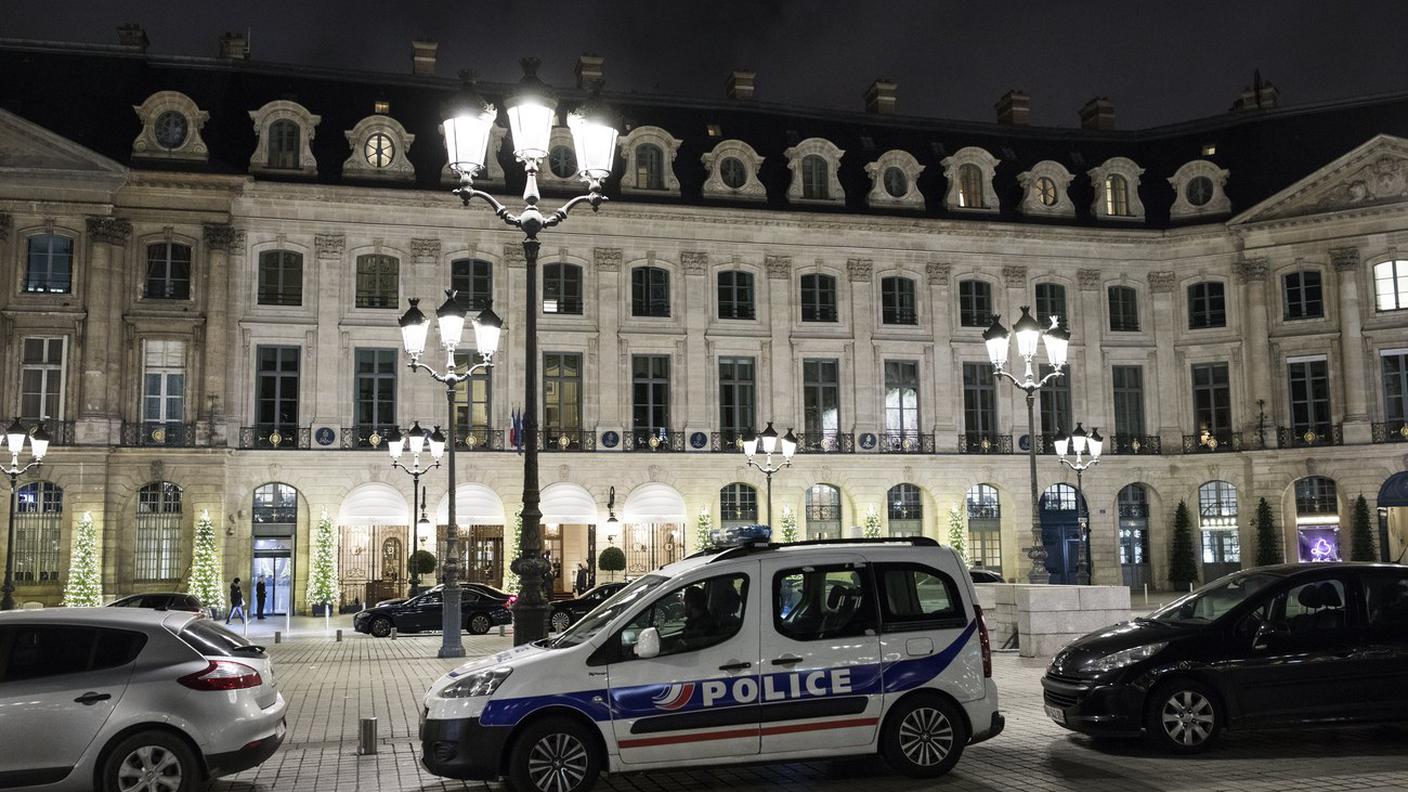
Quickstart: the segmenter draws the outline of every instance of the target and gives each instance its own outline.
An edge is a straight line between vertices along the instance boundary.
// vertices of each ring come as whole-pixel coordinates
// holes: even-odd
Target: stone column
[[[874,285],[872,281],[873,261],[869,259],[851,259],[846,262],[850,291],[853,345],[851,343],[851,394],[849,411],[843,395],[840,433],[878,432],[881,411],[876,398],[880,378],[872,338],[876,322],[873,298]]]
[[[599,354],[599,371],[584,372],[584,386],[596,388],[600,408],[595,427],[598,439],[603,431],[623,432],[629,406],[629,388],[622,386],[620,362],[620,323],[623,310],[620,293],[623,252],[621,248],[598,248],[593,250],[593,263],[596,274],[597,302],[595,309],[598,321],[600,343]]]
[[[934,383],[932,404],[920,406],[932,417],[930,429],[935,433],[935,450],[951,452],[957,450],[957,440],[962,412],[962,385],[961,372],[955,369],[954,352],[948,319],[955,305],[949,280],[951,267],[948,263],[931,262],[926,265],[931,301],[930,317],[933,324],[932,364],[930,379]]]
[[[213,446],[226,445],[228,429],[225,424],[225,405],[221,404],[226,379],[232,369],[229,337],[230,314],[228,281],[230,249],[235,239],[235,229],[228,225],[206,224],[203,229],[207,257],[204,362],[204,388],[190,396],[196,400],[197,423],[196,434],[203,444]]]
[[[0,211],[0,283],[9,283],[14,284],[18,282],[18,277],[13,268],[18,260],[18,256],[7,259],[2,252],[9,250],[8,242],[11,236],[13,221],[11,215]],[[0,393],[8,393],[17,392],[17,387],[11,391],[9,384],[12,379],[17,376],[17,372],[12,374],[9,366],[0,366]],[[13,336],[13,321],[0,316],[0,332],[4,333],[7,338]]]
[[[716,375],[708,356],[706,333],[710,322],[709,297],[710,291],[708,254],[701,251],[683,251],[680,256],[681,268],[684,274],[685,300],[684,324],[686,332],[683,370],[673,372],[672,385],[683,393],[683,399],[677,398],[672,400],[683,409],[683,415],[672,418],[672,431],[706,431],[716,423],[707,412],[712,401],[709,397],[709,389],[716,386]]]
[[[1080,292],[1080,336],[1073,339],[1073,345],[1078,345],[1082,353],[1082,371],[1071,371],[1073,388],[1072,399],[1073,420],[1083,422],[1088,431],[1098,428],[1107,439],[1113,436],[1116,430],[1111,416],[1105,412],[1107,403],[1104,397],[1109,392],[1108,366],[1103,364],[1104,356],[1101,347],[1104,326],[1101,282],[1103,273],[1096,269],[1082,269],[1077,272]],[[1092,365],[1091,361],[1102,361],[1097,365]]]
[[[1245,324],[1242,329],[1245,388],[1242,429],[1243,448],[1267,447],[1275,443],[1274,419],[1268,419],[1264,427],[1258,427],[1257,401],[1264,402],[1271,415],[1276,415],[1270,379],[1270,359],[1271,353],[1268,333],[1266,263],[1264,258],[1238,260],[1236,266],[1242,297],[1242,308]],[[1259,428],[1264,432],[1259,444],[1257,432]]]
[[[325,424],[338,427],[339,440],[344,440],[341,427],[350,426],[355,413],[351,372],[355,370],[354,355],[348,332],[339,330],[343,304],[352,305],[352,294],[343,296],[345,235],[340,233],[320,233],[314,235],[314,260],[309,267],[314,275],[304,292],[305,306],[310,300],[316,321],[314,328],[305,330],[299,387],[312,398],[300,400],[299,428]]]
[[[1336,273],[1340,319],[1340,359],[1342,363],[1341,379],[1343,388],[1343,442],[1347,444],[1369,444],[1371,437],[1371,426],[1368,413],[1369,394],[1373,392],[1372,373],[1366,362],[1368,355],[1364,344],[1359,286],[1360,255],[1357,247],[1331,249],[1330,258]]]
[[[759,361],[757,389],[757,417],[763,420],[773,420],[775,429],[784,433],[789,426],[799,433],[803,430],[800,418],[795,411],[800,400],[798,390],[793,381],[796,363],[790,337],[794,288],[791,256],[766,255],[764,261],[768,279],[768,288],[770,332],[764,347],[764,359]],[[768,379],[762,377],[763,365],[768,365]]]
[[[120,369],[114,364],[121,359],[123,334],[115,296],[123,292],[121,276],[124,250],[132,230],[131,224],[123,219],[108,217],[89,217],[87,221],[87,231],[91,241],[88,276],[84,298],[87,315],[83,330],[78,422],[75,439],[81,444],[110,445],[115,439],[116,405],[110,401],[110,387]]]
[[[1178,453],[1182,446],[1183,429],[1178,406],[1185,400],[1179,394],[1191,393],[1191,385],[1185,372],[1180,371],[1175,345],[1179,332],[1179,325],[1173,295],[1178,276],[1172,271],[1149,272],[1148,281],[1153,300],[1153,312],[1156,367],[1151,376],[1145,376],[1144,387],[1154,393],[1167,396],[1154,399],[1157,405],[1156,425],[1164,454]]]

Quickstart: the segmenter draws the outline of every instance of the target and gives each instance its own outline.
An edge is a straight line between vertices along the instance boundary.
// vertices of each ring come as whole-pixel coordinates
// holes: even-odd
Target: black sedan
[[[1408,565],[1334,564],[1264,566],[1223,577],[1145,617],[1116,625],[1078,639],[1057,654],[1043,679],[1045,713],[1064,727],[1096,736],[1145,736],[1173,752],[1190,753],[1204,749],[1225,729],[1254,729],[1320,723],[1408,720]]]
[[[613,582],[598,585],[577,598],[552,602],[550,606],[550,626],[555,633],[563,631],[609,598],[626,585],[624,582]]]
[[[205,612],[198,597],[192,594],[175,592],[150,592],[124,596],[108,604],[107,607],[143,608],[147,609],[191,612],[204,615]]]
[[[489,599],[505,603],[506,607],[511,607],[518,597],[488,584],[473,582],[461,582],[460,585],[463,590],[472,590]],[[374,607],[381,607],[405,602],[410,597],[397,597],[378,601]],[[436,592],[443,590],[443,584],[437,584],[421,593]]]
[[[393,627],[401,633],[441,630],[443,615],[443,592],[437,588],[420,594],[404,601],[365,609],[354,615],[353,626],[356,631],[379,637],[389,636]],[[472,634],[485,634],[494,626],[511,624],[512,615],[503,602],[471,589],[463,589],[461,593],[462,626]]]

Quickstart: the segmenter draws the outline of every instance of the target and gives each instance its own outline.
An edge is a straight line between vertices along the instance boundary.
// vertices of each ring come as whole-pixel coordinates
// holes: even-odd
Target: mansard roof
[[[610,91],[604,96],[630,127],[657,125],[684,141],[673,164],[681,186],[679,196],[631,194],[623,201],[729,205],[723,199],[701,197],[707,174],[700,158],[724,139],[743,139],[766,159],[758,176],[767,188],[767,209],[913,216],[913,210],[868,207],[871,183],[864,166],[892,148],[907,151],[926,167],[916,183],[926,199],[925,215],[983,222],[994,220],[1069,225],[1105,225],[1091,215],[1093,187],[1083,174],[1069,185],[1076,218],[1035,218],[1018,212],[1022,189],[1016,176],[1044,160],[1054,160],[1078,175],[1117,155],[1130,158],[1146,171],[1138,187],[1148,215],[1140,227],[1167,228],[1174,194],[1166,179],[1188,160],[1206,159],[1231,172],[1226,187],[1234,215],[1244,213],[1379,134],[1408,137],[1408,93],[1311,106],[1239,112],[1139,131],[1017,126],[905,116],[816,110],[756,101],[706,101]],[[0,106],[113,161],[137,168],[246,174],[257,139],[248,112],[280,98],[295,101],[322,118],[311,146],[318,164],[317,183],[361,183],[341,171],[349,150],[344,133],[372,112],[375,101],[390,102],[389,114],[419,139],[409,153],[416,179],[392,187],[441,189],[445,156],[438,132],[441,104],[458,85],[446,78],[364,73],[226,59],[157,56],[104,47],[0,40],[0,70],[7,78]],[[131,108],[163,89],[180,91],[211,115],[201,134],[209,148],[209,162],[132,162],[131,144],[141,125]],[[838,207],[793,206],[786,199],[790,176],[784,150],[810,137],[823,137],[845,151],[838,174],[846,201]],[[1001,213],[973,216],[945,210],[942,159],[967,146],[980,146],[999,160],[994,181],[1001,205]],[[508,179],[505,193],[522,189],[522,170],[513,164],[510,143],[499,154]],[[481,93],[501,107],[506,84],[480,84]],[[583,99],[582,92],[564,88],[559,109],[564,114]],[[618,197],[619,167],[606,192]],[[709,125],[717,125],[721,136],[710,137]],[[1203,155],[1204,145],[1216,146],[1214,154]],[[753,209],[765,204],[738,203]]]

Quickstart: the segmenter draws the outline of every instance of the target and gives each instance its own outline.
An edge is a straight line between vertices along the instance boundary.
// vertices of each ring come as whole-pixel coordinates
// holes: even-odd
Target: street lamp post
[[[1060,327],[1056,317],[1052,316],[1050,327],[1044,330],[1030,314],[1028,306],[1021,306],[1021,315],[1010,333],[994,315],[992,325],[984,332],[984,340],[995,375],[1004,377],[1025,393],[1029,433],[1029,465],[1032,515],[1031,534],[1032,546],[1028,548],[1027,555],[1032,565],[1027,577],[1031,583],[1048,583],[1049,575],[1045,565],[1046,555],[1041,532],[1036,464],[1036,447],[1037,437],[1034,413],[1035,394],[1040,388],[1061,375],[1067,360],[1069,333]],[[1010,341],[1015,333],[1019,356],[1023,361],[1026,370],[1020,379],[1005,370],[1009,355]],[[1039,345],[1044,346],[1052,371],[1043,377],[1036,377],[1033,366]]]
[[[571,210],[586,202],[595,212],[606,198],[601,191],[602,181],[611,174],[618,131],[594,96],[566,117],[573,138],[579,176],[588,190],[547,215],[540,208],[536,176],[541,160],[547,156],[557,101],[555,94],[535,76],[539,61],[530,58],[521,61],[525,74],[514,93],[505,102],[516,159],[523,164],[526,176],[522,210],[515,215],[489,194],[473,188],[473,179],[484,166],[491,132],[497,113],[467,83],[446,114],[443,128],[450,167],[461,179],[455,192],[467,207],[474,197],[487,202],[503,222],[522,231],[527,283],[523,412],[524,474],[520,557],[510,565],[519,578],[521,590],[514,607],[514,641],[517,646],[542,639],[548,634],[547,604],[542,580],[551,567],[542,557],[540,495],[538,477],[537,313],[540,309],[537,289],[538,233],[564,221]]]
[[[430,522],[425,519],[423,498],[420,485],[420,477],[425,473],[439,466],[446,447],[446,439],[439,426],[435,426],[432,432],[427,432],[414,420],[412,426],[403,437],[398,427],[394,427],[388,438],[388,449],[393,467],[410,475],[413,480],[413,501],[411,514],[413,529],[411,551],[408,557],[410,569],[410,592],[412,596],[419,593],[420,575],[414,556],[419,546],[419,530],[421,522]],[[421,454],[428,448],[432,461],[431,465],[421,466]],[[402,454],[407,451],[411,453],[411,464],[407,466],[400,461]]]
[[[446,301],[435,311],[441,345],[446,354],[444,370],[440,371],[420,362],[426,343],[430,322],[418,307],[419,299],[409,299],[410,307],[399,321],[405,349],[409,358],[408,367],[413,371],[422,370],[446,386],[449,438],[455,437],[455,392],[458,385],[492,366],[492,357],[498,346],[503,321],[489,308],[485,308],[473,321],[477,350],[482,360],[460,374],[455,358],[455,350],[461,343],[467,311],[453,290],[446,290]],[[438,657],[463,657],[465,652],[461,638],[461,592],[459,584],[458,535],[455,517],[455,444],[451,441],[447,461],[450,496],[448,507],[446,557],[443,562],[444,578],[442,617],[443,640]]]
[[[15,522],[18,477],[30,469],[41,465],[51,439],[42,421],[37,426],[32,436],[27,433],[17,416],[5,432],[4,439],[8,444],[11,454],[11,462],[0,469],[10,480],[11,491],[6,560],[3,587],[3,598],[0,602],[0,610],[13,610],[16,606],[14,598]],[[31,442],[31,461],[22,466],[18,462],[27,435]]]
[[[746,458],[746,464],[762,472],[766,478],[766,487],[767,521],[770,529],[772,525],[772,479],[773,475],[791,464],[791,460],[796,450],[797,440],[790,427],[785,435],[779,437],[771,422],[768,422],[763,432],[759,433],[749,432],[743,441],[742,448]],[[760,444],[765,457],[764,462],[760,464],[755,458]],[[780,451],[782,459],[781,464],[773,465],[773,454]]]
[[[1095,427],[1088,435],[1080,422],[1068,438],[1063,432],[1056,437],[1054,444],[1060,462],[1077,473],[1077,509],[1080,537],[1083,543],[1083,551],[1077,563],[1077,585],[1087,585],[1091,584],[1092,564],[1088,509],[1082,510],[1084,504],[1083,489],[1083,473],[1099,462],[1103,449],[1103,439]],[[1068,449],[1073,455],[1073,459],[1067,459]],[[1089,460],[1081,459],[1089,451]]]

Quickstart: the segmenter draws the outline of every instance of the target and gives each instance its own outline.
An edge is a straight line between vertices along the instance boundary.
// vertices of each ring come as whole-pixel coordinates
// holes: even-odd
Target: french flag
[[[510,445],[520,454],[523,452],[523,423],[522,414],[520,410],[516,408],[511,412],[511,426],[509,434]]]

